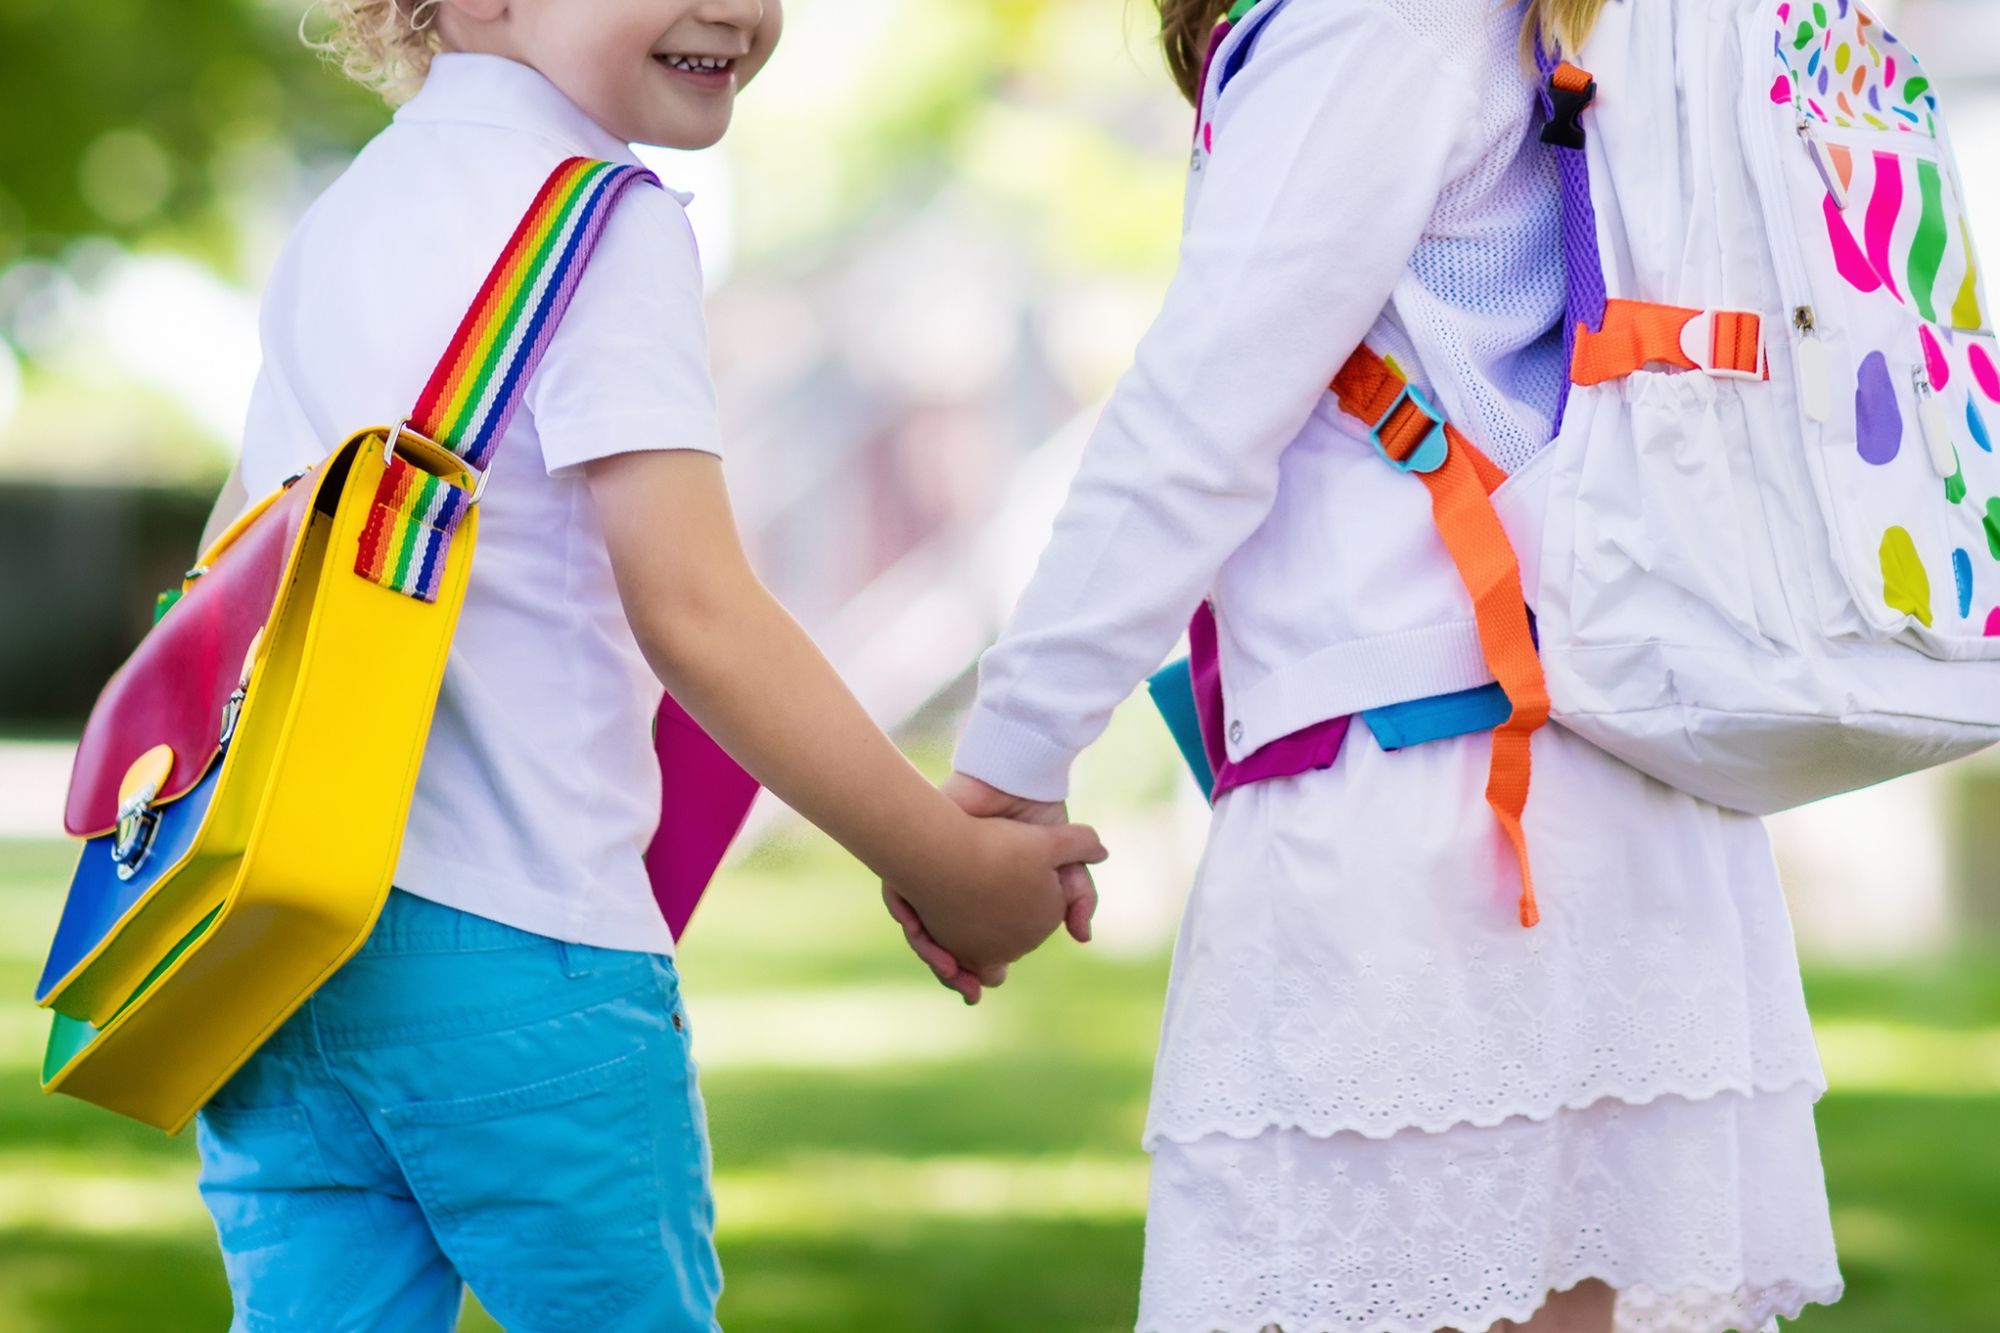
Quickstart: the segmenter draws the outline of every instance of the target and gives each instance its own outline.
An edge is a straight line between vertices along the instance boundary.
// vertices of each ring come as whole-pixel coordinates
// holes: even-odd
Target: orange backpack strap
[[[1494,732],[1487,799],[1515,851],[1521,874],[1520,920],[1527,927],[1540,920],[1522,820],[1530,786],[1532,734],[1549,718],[1550,704],[1541,664],[1529,623],[1518,561],[1489,497],[1506,477],[1395,370],[1365,345],[1357,350],[1330,384],[1344,411],[1371,426],[1370,437],[1392,465],[1418,476],[1428,489],[1437,528],[1472,599],[1485,662],[1512,704],[1511,717]]]

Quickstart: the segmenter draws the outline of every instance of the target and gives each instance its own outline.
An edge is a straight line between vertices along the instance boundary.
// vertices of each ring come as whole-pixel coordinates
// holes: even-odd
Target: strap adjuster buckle
[[[1762,334],[1762,320],[1756,313],[1732,310],[1703,310],[1688,321],[1681,332],[1680,351],[1696,369],[1716,378],[1758,381],[1768,378],[1768,349]]]
[[[461,473],[474,481],[467,501],[468,505],[476,505],[483,499],[492,471],[490,464],[485,470],[476,469],[460,456],[458,463]],[[392,463],[396,456],[396,447],[404,431],[412,424],[409,418],[400,419],[386,437],[383,452],[384,465]]]
[[[1369,438],[1385,460],[1402,472],[1424,474],[1435,472],[1444,465],[1449,452],[1449,442],[1444,415],[1415,385],[1406,383],[1388,409],[1368,431]],[[1400,433],[1395,450],[1383,439],[1383,432],[1393,427],[1406,406],[1413,407],[1432,424],[1411,447],[1403,448]]]
[[[1550,116],[1540,135],[1541,142],[1557,147],[1582,151],[1586,145],[1586,135],[1581,123],[1582,114],[1593,104],[1598,86],[1588,73],[1565,61],[1551,73],[1546,88]]]

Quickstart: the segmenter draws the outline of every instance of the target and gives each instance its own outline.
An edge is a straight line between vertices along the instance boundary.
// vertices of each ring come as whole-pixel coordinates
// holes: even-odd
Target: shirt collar
[[[531,133],[589,157],[630,164],[639,161],[628,146],[595,122],[536,69],[504,57],[480,53],[445,52],[434,55],[425,81],[418,93],[395,113],[396,122],[455,122],[496,126]]]

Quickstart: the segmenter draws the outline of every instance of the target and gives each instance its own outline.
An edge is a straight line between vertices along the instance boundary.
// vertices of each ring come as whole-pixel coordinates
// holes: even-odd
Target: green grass
[[[1137,1143],[1166,960],[1056,947],[1022,965],[1005,991],[975,1012],[956,1005],[908,961],[859,872],[814,838],[766,850],[727,877],[682,954],[713,1126],[730,1328],[825,1333],[1094,1333],[1131,1327],[1146,1178]],[[1807,1333],[1975,1333],[2000,1327],[1992,1269],[2000,1232],[2000,965],[1966,962],[1885,972],[1815,971],[1808,982],[1836,1089],[1821,1106],[1823,1145],[1850,1296],[1794,1325]],[[26,1003],[70,857],[56,844],[0,844],[0,1333],[212,1333],[227,1323],[227,1292],[193,1185],[193,1148],[34,1088],[41,1019]],[[474,1308],[465,1329],[495,1327]]]

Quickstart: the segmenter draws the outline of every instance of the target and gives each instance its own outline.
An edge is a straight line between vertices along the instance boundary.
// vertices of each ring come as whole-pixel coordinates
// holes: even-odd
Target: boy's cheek
[[[764,17],[753,39],[753,45],[749,71],[740,82],[739,87],[745,86],[759,74],[775,50],[782,36],[784,26],[782,0],[766,0]]]

